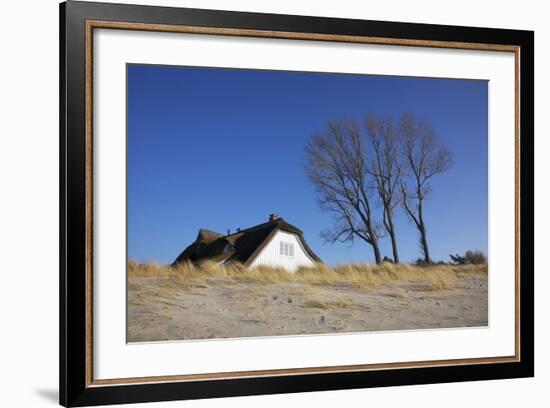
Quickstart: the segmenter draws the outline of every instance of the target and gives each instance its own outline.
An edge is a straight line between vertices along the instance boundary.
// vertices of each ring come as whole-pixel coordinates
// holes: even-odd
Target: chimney
[[[228,227],[227,231],[227,235],[230,235],[230,230]]]
[[[269,222],[272,222],[277,220],[281,218],[276,214],[272,213],[273,214],[270,214],[269,218]]]

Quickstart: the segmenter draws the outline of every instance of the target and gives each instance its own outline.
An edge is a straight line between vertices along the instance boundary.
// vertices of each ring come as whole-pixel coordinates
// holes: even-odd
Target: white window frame
[[[280,255],[283,256],[291,258],[295,257],[294,256],[294,243],[289,242],[285,241],[280,241]]]

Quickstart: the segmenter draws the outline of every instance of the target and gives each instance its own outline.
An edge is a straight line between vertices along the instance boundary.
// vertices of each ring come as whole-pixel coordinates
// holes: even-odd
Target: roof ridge
[[[266,226],[269,224],[278,224],[281,219],[273,221],[268,221],[248,228],[233,232],[233,233],[221,236],[219,239],[228,237],[239,234],[244,233],[251,230]]]

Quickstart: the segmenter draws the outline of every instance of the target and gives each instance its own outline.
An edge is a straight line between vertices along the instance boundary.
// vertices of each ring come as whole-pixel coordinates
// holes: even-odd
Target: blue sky
[[[453,153],[455,164],[448,172],[433,179],[431,196],[424,206],[431,254],[434,260],[448,260],[449,254],[476,248],[487,253],[488,177],[488,139],[487,135],[488,85],[487,81],[337,74],[137,65],[128,65],[128,130],[128,258],[140,261],[172,262],[183,249],[194,240],[200,227],[224,233],[229,229],[245,228],[267,221],[269,213],[276,213],[304,231],[305,239],[325,263],[373,262],[372,249],[364,242],[328,244],[320,237],[320,231],[331,226],[331,217],[317,206],[314,190],[304,172],[305,159],[304,146],[311,134],[324,128],[329,120],[364,117],[366,113],[397,116],[408,111],[429,121],[442,141]],[[400,210],[395,219],[401,261],[413,261],[420,256],[417,231]],[[380,241],[382,254],[391,256],[391,244],[387,238]]]

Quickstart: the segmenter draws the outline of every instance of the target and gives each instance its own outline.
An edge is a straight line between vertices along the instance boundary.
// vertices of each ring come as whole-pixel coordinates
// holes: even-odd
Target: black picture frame
[[[534,32],[528,31],[374,21],[160,7],[68,1],[60,5],[60,272],[60,385],[60,403],[65,406],[78,406],[128,403],[330,390],[527,377],[534,376]],[[388,368],[381,370],[353,371],[188,381],[92,386],[87,379],[87,340],[86,311],[90,301],[86,284],[86,138],[86,23],[90,20],[255,30],[398,39],[519,46],[520,67],[519,82],[519,130],[522,142],[516,160],[520,173],[520,189],[517,193],[521,202],[518,243],[521,252],[518,262],[521,272],[519,276],[519,361],[501,363],[446,365],[406,368]]]

